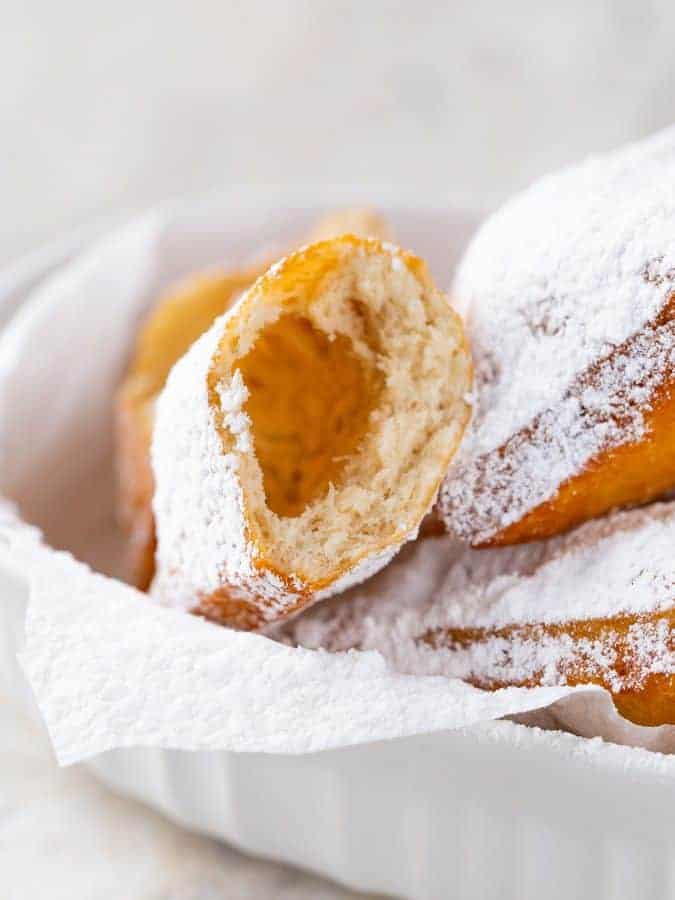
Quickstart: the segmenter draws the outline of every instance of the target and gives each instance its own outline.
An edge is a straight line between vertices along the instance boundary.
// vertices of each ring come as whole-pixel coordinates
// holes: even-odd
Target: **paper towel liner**
[[[2,491],[18,501],[25,520],[38,522],[45,532],[45,542],[6,507],[0,519],[0,564],[27,578],[30,592],[21,660],[61,763],[72,763],[112,748],[134,746],[300,753],[450,729],[548,707],[549,717],[576,733],[666,752],[675,751],[675,727],[645,728],[632,725],[617,715],[608,693],[596,687],[513,688],[487,693],[458,680],[397,674],[377,652],[330,653],[290,648],[258,635],[233,632],[179,612],[156,607],[144,594],[52,547],[64,547],[109,576],[119,571],[120,540],[112,516],[111,404],[139,319],[159,290],[177,277],[209,264],[235,264],[264,241],[292,239],[303,231],[312,212],[247,215],[214,205],[184,216],[151,214],[104,238],[38,287],[0,341],[0,466]],[[450,283],[450,266],[472,229],[467,218],[410,212],[391,215],[403,243],[428,258],[439,283]],[[453,241],[453,260],[448,260],[448,242]]]

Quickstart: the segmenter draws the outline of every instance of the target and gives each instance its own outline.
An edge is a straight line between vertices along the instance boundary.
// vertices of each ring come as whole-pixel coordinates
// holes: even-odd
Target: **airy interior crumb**
[[[225,336],[212,373],[226,389],[236,377],[243,379],[240,407],[223,411],[221,434],[225,446],[240,454],[240,474],[250,538],[281,573],[315,583],[352,567],[358,558],[404,540],[415,530],[432,501],[469,413],[463,398],[471,380],[461,330],[445,296],[417,274],[402,255],[351,248],[330,266],[321,264],[319,276],[262,292],[255,306],[240,311],[236,340]]]

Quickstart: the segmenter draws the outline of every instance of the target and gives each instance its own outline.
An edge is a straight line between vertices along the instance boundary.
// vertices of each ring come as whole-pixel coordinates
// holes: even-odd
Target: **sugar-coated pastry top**
[[[644,410],[665,372],[675,364],[675,330],[658,319],[675,288],[675,128],[638,144],[543,178],[492,216],[475,237],[457,274],[453,296],[465,315],[476,367],[476,401],[473,424],[455,461],[456,478],[447,481],[446,500],[451,502],[460,534],[463,515],[482,539],[518,520],[524,513],[550,498],[561,484],[603,449],[639,440],[644,432]],[[497,450],[522,429],[528,429],[527,439],[511,451],[514,461],[507,478]],[[614,354],[609,363],[594,373],[592,366]],[[620,346],[635,337],[630,348]]]

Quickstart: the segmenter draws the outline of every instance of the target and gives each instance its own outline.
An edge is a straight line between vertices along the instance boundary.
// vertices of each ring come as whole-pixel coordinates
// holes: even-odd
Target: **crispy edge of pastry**
[[[476,548],[487,548],[525,543],[555,536],[617,508],[639,506],[660,498],[675,488],[675,369],[671,364],[645,404],[644,419],[644,436],[641,440],[606,448],[586,462],[578,473],[562,483],[554,496],[530,510],[516,521],[485,539],[471,538],[471,534],[461,534]],[[641,333],[626,341],[605,358],[598,361],[581,377],[574,391],[579,393],[586,387],[592,388],[606,366],[610,367],[615,356],[630,353],[631,345],[641,338]],[[489,455],[507,461],[519,443],[530,440],[537,421],[533,425],[522,429]],[[675,328],[675,293],[649,328]],[[452,511],[444,510],[446,526],[452,532]],[[481,490],[489,490],[486,482]]]
[[[500,678],[476,667],[464,679],[481,689],[494,690],[509,687],[525,687],[592,684],[601,686],[609,692],[619,713],[633,723],[646,726],[675,725],[675,673],[649,671],[639,637],[650,629],[668,632],[665,640],[669,653],[675,653],[675,609],[647,614],[626,614],[604,619],[600,618],[556,624],[525,624],[494,628],[453,628],[429,630],[417,640],[434,649],[445,648],[449,650],[477,650],[494,640],[499,642],[500,662],[508,664],[520,649],[528,645],[543,646],[544,640],[573,647],[572,653],[562,653],[555,664],[555,677],[542,669],[521,678]],[[608,659],[600,663],[594,649],[600,646],[611,646],[612,652]]]

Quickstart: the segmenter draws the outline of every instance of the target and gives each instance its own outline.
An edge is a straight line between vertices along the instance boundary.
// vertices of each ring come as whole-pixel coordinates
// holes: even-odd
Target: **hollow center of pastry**
[[[381,374],[354,352],[352,341],[343,334],[327,335],[303,316],[291,314],[281,317],[260,332],[248,353],[238,362],[249,396],[244,408],[250,420],[255,453],[261,469],[268,508],[281,517],[300,516],[308,505],[326,494],[331,484],[339,486],[348,460],[355,454],[368,430],[371,413],[376,406],[381,388]]]

